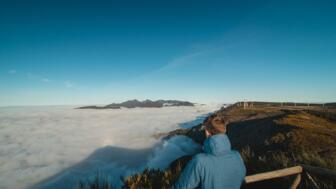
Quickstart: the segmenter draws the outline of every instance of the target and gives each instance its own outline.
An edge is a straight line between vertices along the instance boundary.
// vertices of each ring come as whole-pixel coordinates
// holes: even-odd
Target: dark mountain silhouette
[[[140,101],[136,99],[132,100],[130,100],[120,103],[114,103],[104,106],[85,106],[77,108],[79,109],[119,109],[123,107],[126,108],[134,108],[138,107],[143,108],[148,107],[155,108],[159,108],[167,106],[194,106],[194,103],[188,102],[189,101],[170,100],[160,100],[154,101],[148,100]]]

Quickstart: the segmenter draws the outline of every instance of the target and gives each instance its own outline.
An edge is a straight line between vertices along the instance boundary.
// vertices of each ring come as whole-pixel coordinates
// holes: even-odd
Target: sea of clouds
[[[216,105],[198,105],[194,107],[135,108],[134,109],[100,110],[76,109],[70,106],[11,107],[0,108],[0,189],[49,188],[76,188],[79,181],[91,179],[98,173],[107,175],[117,188],[121,186],[121,176],[129,175],[140,171],[146,167],[157,168],[166,168],[170,162],[178,157],[198,151],[200,147],[187,137],[179,136],[163,141],[153,136],[160,133],[164,133],[182,127],[188,127],[201,121],[206,114],[220,108]]]

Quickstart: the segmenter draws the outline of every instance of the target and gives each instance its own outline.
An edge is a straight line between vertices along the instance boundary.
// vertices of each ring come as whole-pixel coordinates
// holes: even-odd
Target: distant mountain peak
[[[158,100],[154,101],[147,99],[143,101],[140,101],[136,99],[131,100],[125,101],[121,103],[115,103],[109,104],[105,106],[85,106],[77,108],[79,109],[119,109],[123,107],[126,108],[134,108],[139,107],[143,108],[147,107],[158,108],[170,106],[194,106],[194,103],[189,102],[189,101],[169,100]]]

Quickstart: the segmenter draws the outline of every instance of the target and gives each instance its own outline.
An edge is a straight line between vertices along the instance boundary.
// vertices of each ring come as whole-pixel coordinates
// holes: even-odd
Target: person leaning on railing
[[[204,124],[205,134],[207,138],[203,144],[203,153],[198,154],[193,157],[181,174],[179,178],[172,188],[175,189],[191,189],[195,188],[210,189],[239,189],[246,175],[246,169],[243,161],[239,153],[231,149],[231,145],[228,137],[226,134],[226,125],[228,124],[228,120],[221,119],[219,116],[213,116],[207,119]]]

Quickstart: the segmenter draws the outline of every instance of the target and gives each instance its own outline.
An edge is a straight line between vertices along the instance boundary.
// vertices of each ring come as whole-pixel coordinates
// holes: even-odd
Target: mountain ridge
[[[159,100],[153,101],[148,99],[146,100],[140,101],[136,99],[132,99],[134,100],[130,100],[119,103],[113,103],[103,106],[98,106],[94,105],[88,106],[84,106],[76,108],[77,109],[112,109],[131,108],[138,108],[136,107],[143,108],[157,108],[175,106],[194,106],[195,104],[191,102],[187,101],[173,100]]]

